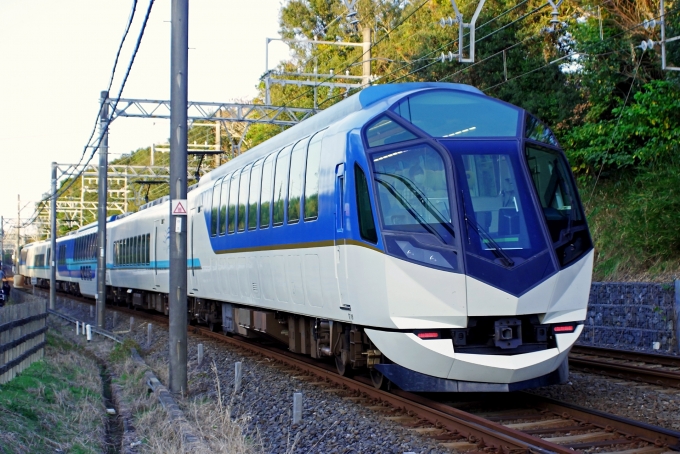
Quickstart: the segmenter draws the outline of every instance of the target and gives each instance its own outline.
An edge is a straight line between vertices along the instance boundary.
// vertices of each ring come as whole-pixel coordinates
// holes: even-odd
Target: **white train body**
[[[371,87],[245,153],[203,177],[188,195],[187,292],[191,319],[243,335],[263,333],[289,344],[291,351],[335,358],[339,371],[368,367],[377,386],[386,378],[404,389],[419,391],[507,391],[565,381],[568,352],[580,334],[588,300],[593,260],[592,244],[569,167],[550,130],[521,109],[487,97],[471,87],[449,84],[403,84]],[[161,200],[107,223],[107,285],[114,301],[167,312],[168,275],[169,201]]]

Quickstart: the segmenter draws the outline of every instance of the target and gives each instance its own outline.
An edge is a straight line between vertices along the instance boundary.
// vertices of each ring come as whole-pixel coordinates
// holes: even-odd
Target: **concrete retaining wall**
[[[680,354],[678,342],[680,327],[678,314],[680,306],[677,300],[680,293],[680,281],[668,284],[636,283],[608,283],[594,282],[591,287],[588,312],[583,333],[579,340],[579,344],[633,350],[656,351],[660,353]]]

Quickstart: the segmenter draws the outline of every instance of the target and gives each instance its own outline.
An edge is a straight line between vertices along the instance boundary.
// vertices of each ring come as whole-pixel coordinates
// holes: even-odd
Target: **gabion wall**
[[[579,344],[621,349],[655,351],[662,353],[678,354],[678,312],[679,308],[676,299],[676,283],[663,284],[641,283],[608,283],[594,282],[591,287],[588,311],[583,332],[579,340]]]

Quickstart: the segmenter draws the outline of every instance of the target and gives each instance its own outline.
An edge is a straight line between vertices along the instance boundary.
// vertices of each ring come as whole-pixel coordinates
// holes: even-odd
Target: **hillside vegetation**
[[[374,83],[391,83],[411,81],[440,81],[470,84],[495,97],[523,107],[543,120],[554,130],[570,160],[580,188],[596,247],[596,280],[667,280],[680,271],[680,199],[677,194],[680,187],[680,72],[661,70],[660,26],[643,27],[644,21],[659,20],[658,2],[650,0],[574,0],[562,3],[556,10],[542,0],[502,0],[486,2],[477,21],[475,64],[440,59],[441,55],[458,52],[458,27],[440,27],[439,21],[454,15],[450,0],[357,0],[356,7],[358,25],[349,24],[345,2],[322,0],[288,0],[281,9],[280,30],[282,37],[361,42],[363,27],[372,29],[371,72],[377,78]],[[362,48],[295,43],[290,61],[281,63],[271,75],[276,78],[296,79],[291,72],[362,75]],[[271,104],[313,108],[316,99],[310,86],[272,84]],[[268,125],[252,125],[246,137],[244,150],[278,133],[281,128]],[[357,90],[317,88],[316,104],[323,109]],[[666,37],[680,35],[677,1],[666,2]],[[680,66],[680,41],[667,44],[667,66]],[[190,131],[190,140],[214,142],[214,132],[205,127]],[[470,21],[478,1],[464,0],[457,3],[465,21]],[[148,149],[131,154],[129,160],[148,160]],[[151,188],[150,199],[167,193],[167,186]],[[226,160],[233,152],[225,133],[222,142]],[[264,83],[261,79],[258,102],[264,103]],[[652,48],[640,45],[644,39],[657,42]],[[466,43],[463,54],[470,53]]]

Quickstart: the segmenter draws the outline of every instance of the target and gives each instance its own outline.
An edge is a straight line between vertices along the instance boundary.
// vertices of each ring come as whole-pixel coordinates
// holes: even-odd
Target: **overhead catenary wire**
[[[138,0],[133,0],[129,16],[125,28],[124,32],[119,44],[114,61],[109,80],[107,91],[111,89],[115,75],[120,55],[123,47],[128,35],[135,16]],[[82,161],[93,138],[99,121],[99,114],[103,105],[103,100],[99,107],[98,112],[92,130],[76,166],[77,168]],[[23,225],[22,227],[29,225],[41,214],[45,203],[52,198],[53,194],[49,194],[38,202],[38,206],[34,211],[30,218],[28,223]],[[67,171],[62,171],[58,178],[63,178],[64,176],[73,177],[73,173],[67,176]]]
[[[144,34],[155,0],[149,0],[149,2],[143,22],[131,57],[125,74],[113,106],[111,116],[115,113],[119,100],[121,97],[132,68]],[[75,173],[71,173],[69,183],[64,187],[57,190],[56,197],[62,196],[75,182],[83,172],[94,156],[100,145],[104,134],[108,130],[110,122],[107,122],[104,129],[100,133],[94,146],[90,145],[94,132],[85,148],[84,153],[90,146],[92,150],[87,160],[84,164],[80,164],[82,157],[76,168],[81,167],[83,168]],[[35,221],[45,208],[46,202],[52,198],[56,194],[50,194],[38,202],[39,206],[31,217],[29,222],[25,223],[24,226],[31,224]],[[98,112],[98,117],[104,104],[102,103]],[[120,51],[120,47],[116,57],[116,65]],[[113,78],[113,74],[110,81],[111,85]],[[109,100],[103,100],[104,103]],[[127,35],[127,30],[125,36]]]
[[[139,0],[133,0],[131,9],[127,23],[115,56],[107,89],[107,92],[110,92],[112,86],[121,52],[135,17],[138,1]],[[84,159],[87,149],[93,139],[99,120],[99,113],[102,109],[104,100],[103,99],[99,106],[98,112],[91,132],[79,160],[77,166]],[[65,172],[64,172],[58,177],[60,178],[64,176]]]
[[[393,28],[386,33],[378,40],[370,45],[369,48],[371,50],[401,26],[411,17],[418,12],[421,8],[427,4],[431,0],[424,0],[420,5],[416,7]],[[289,101],[284,101],[283,107],[286,107],[296,100],[313,93],[314,89],[333,79],[333,75],[322,80],[317,84],[314,85],[309,89]],[[360,56],[344,67],[338,73],[342,73],[364,58],[364,51]]]
[[[390,81],[395,82],[420,71],[440,61],[439,57],[429,58],[431,54],[435,54],[441,50],[457,42],[459,38],[455,38],[439,47],[416,59],[403,65],[396,69],[382,76],[383,79],[392,75],[400,71],[405,68],[426,60],[432,62],[428,64]],[[528,13],[514,20],[513,21],[475,41],[477,43],[514,24],[519,21],[523,20],[550,4],[546,3],[534,9]],[[490,24],[526,3],[526,0],[504,11],[498,15],[478,27],[477,31],[485,26]],[[340,95],[328,98],[320,103],[320,105],[325,103],[340,96]],[[469,37],[470,32],[467,32],[463,38]],[[369,84],[364,84],[356,89],[363,88]],[[470,45],[464,45],[464,49]],[[477,62],[472,65],[471,66],[477,65]],[[519,45],[519,42],[514,45]]]

